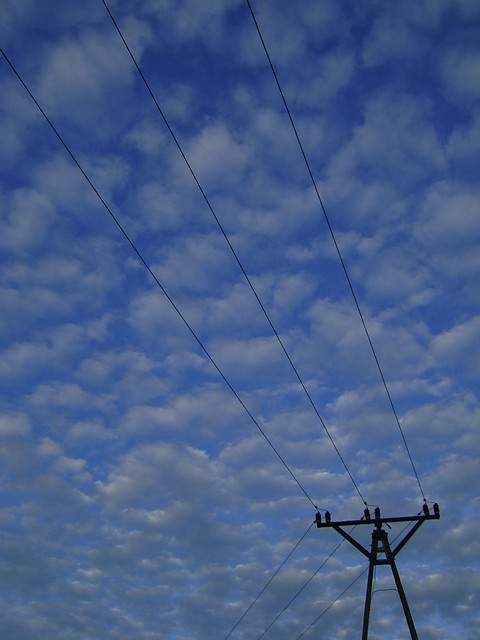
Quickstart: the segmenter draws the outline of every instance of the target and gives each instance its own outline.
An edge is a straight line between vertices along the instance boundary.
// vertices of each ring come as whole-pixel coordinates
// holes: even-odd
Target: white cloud
[[[406,59],[422,56],[425,52],[427,48],[427,43],[412,29],[405,16],[399,15],[394,16],[390,15],[384,15],[374,23],[369,39],[367,39],[362,55],[364,64],[368,67],[373,67],[382,65],[388,62],[393,58]]]
[[[476,190],[465,188],[460,185],[445,183],[438,183],[433,185],[425,206],[425,218],[420,220],[418,231],[419,238],[426,244],[434,241],[437,246],[439,242],[444,246],[450,247],[463,245],[477,239],[479,231],[476,223],[479,200],[479,195]]]
[[[0,414],[0,437],[15,437],[19,438],[26,437],[30,433],[31,427],[29,418],[25,414],[19,413],[14,413],[10,414]]]
[[[472,398],[460,396],[457,398],[453,398],[447,402],[442,401],[441,397],[434,402],[423,404],[409,411],[404,417],[403,426],[407,434],[415,435],[426,443],[433,438],[439,448],[447,445],[450,451],[454,449],[464,453],[475,450],[480,444],[474,437],[478,427],[479,415],[479,408],[472,402]]]
[[[294,105],[300,104],[304,107],[317,107],[321,104],[336,97],[343,89],[349,85],[354,75],[356,67],[355,57],[349,52],[339,50],[320,57],[314,66],[314,74],[309,78],[308,85],[303,81],[303,77],[298,78],[299,82],[290,81],[287,85],[288,96],[291,96]]]
[[[31,397],[32,404],[40,409],[50,409],[53,407],[63,408],[72,407],[85,407],[92,403],[98,406],[99,398],[94,399],[92,395],[86,392],[76,384],[70,383],[55,382],[48,384],[40,384],[34,391]]]
[[[457,367],[460,363],[469,373],[476,374],[480,371],[480,361],[477,347],[480,337],[480,316],[476,316],[463,323],[458,324],[442,334],[435,336],[432,342],[432,348],[433,356],[440,361],[447,367]]]
[[[122,426],[135,435],[146,434],[155,437],[170,437],[174,435],[178,438],[182,432],[189,432],[193,441],[208,441],[211,437],[220,443],[229,433],[228,426],[239,418],[240,410],[236,402],[227,393],[226,389],[219,385],[212,385],[193,390],[186,394],[179,394],[172,401],[166,393],[161,403],[153,405],[142,405],[132,406],[126,413],[122,420]],[[156,398],[159,398],[161,389],[157,383],[156,390]]]
[[[167,136],[162,131],[157,122],[145,120],[135,124],[133,128],[125,134],[124,141],[125,145],[133,145],[138,148],[140,152],[156,157],[164,153]]]
[[[33,249],[44,243],[53,223],[54,215],[54,209],[50,198],[45,194],[32,189],[20,189],[13,193],[10,199],[4,198],[2,205],[3,229],[1,244],[6,251],[19,251]]]
[[[70,439],[82,442],[87,440],[91,442],[108,440],[112,438],[112,435],[104,425],[98,422],[81,421],[74,424],[69,428],[68,435]]]
[[[107,482],[100,483],[98,487],[107,508],[113,509],[133,507],[138,504],[138,495],[143,495],[142,504],[146,507],[154,507],[159,508],[166,505],[173,500],[173,508],[175,513],[177,500],[184,501],[191,507],[196,495],[200,499],[208,492],[216,496],[221,489],[217,484],[217,475],[214,464],[203,451],[192,448],[159,443],[155,445],[146,445],[138,447],[127,454],[118,469],[110,473]],[[188,512],[181,506],[185,519]],[[165,513],[168,521],[170,511]]]
[[[170,290],[193,291],[198,295],[207,290],[209,286],[214,273],[220,271],[228,272],[231,268],[231,260],[226,246],[223,240],[217,235],[210,234],[203,236],[186,237],[182,243],[167,249],[159,266],[154,266],[154,270],[161,281],[167,283]]]
[[[179,3],[172,3],[168,0],[157,0],[152,3],[147,3],[146,9],[163,28],[168,24],[169,41],[173,38],[176,43],[198,38],[207,46],[216,48],[226,38],[223,31],[226,15],[237,8],[240,0],[229,0],[225,2],[221,0],[208,0],[200,5],[193,0],[183,0]]]
[[[445,84],[445,90],[446,94],[453,93],[455,97],[461,100],[476,100],[480,95],[480,64],[475,51],[464,50],[460,49],[455,50],[453,49],[446,54],[441,62],[441,67]]]
[[[428,259],[434,267],[446,277],[457,277],[461,275],[474,276],[478,273],[479,263],[477,248],[479,234],[477,220],[478,215],[479,195],[476,188],[445,182],[433,183],[427,193],[421,214],[418,218],[414,230],[415,236],[422,245],[428,249]]]
[[[224,123],[215,123],[204,128],[195,138],[185,145],[185,152],[190,164],[202,184],[208,189],[215,189],[221,186],[237,184],[242,180],[243,169],[247,156],[247,152],[241,140],[236,138],[235,133],[228,130]],[[177,161],[183,164],[183,158]]]
[[[37,344],[21,343],[13,346],[5,353],[3,353],[2,362],[0,366],[0,375],[9,377],[22,376],[30,376],[34,372],[35,368],[43,368],[48,363],[51,353],[47,345],[43,344]]]
[[[431,482],[437,486],[437,491],[443,495],[452,505],[458,504],[466,499],[471,499],[475,497],[477,493],[476,488],[480,479],[480,473],[478,469],[477,458],[467,454],[461,455],[454,453],[446,457],[442,464],[432,474]]]
[[[352,140],[334,156],[329,168],[329,174],[338,187],[348,185],[351,174],[356,174],[368,184],[378,181],[388,180],[392,172],[401,171],[403,184],[413,184],[431,172],[445,167],[445,155],[431,119],[431,109],[428,104],[411,96],[405,95],[397,96],[393,93],[387,92],[374,97],[366,104],[363,123],[354,129]],[[392,209],[388,204],[385,212],[385,205],[381,211],[388,216]],[[354,203],[355,194],[347,187],[347,192]],[[354,216],[357,207],[351,206],[351,211]]]
[[[66,37],[46,47],[44,55],[44,62],[41,74],[36,83],[36,90],[41,101],[52,115],[62,115],[74,121],[85,122],[85,119],[97,117],[102,110],[105,93],[113,88],[131,86],[134,69],[128,62],[127,54],[119,41],[117,34],[111,31],[107,37],[104,32],[83,29],[79,38]],[[125,28],[131,40],[136,55],[141,60],[141,52],[152,36],[148,25],[134,19],[129,21]],[[78,109],[79,104],[84,108]]]
[[[277,367],[283,360],[276,338],[270,336],[266,338],[259,337],[248,340],[224,339],[215,339],[211,344],[211,349],[215,356],[221,367],[234,372],[235,377],[248,377],[252,371],[256,371],[257,375],[262,372],[268,373],[269,370]]]

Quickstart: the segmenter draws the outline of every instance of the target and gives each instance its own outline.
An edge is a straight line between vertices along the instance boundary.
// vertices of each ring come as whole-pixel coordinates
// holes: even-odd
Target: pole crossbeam
[[[425,502],[422,509],[423,513],[413,516],[391,517],[385,518],[381,517],[380,508],[376,506],[373,519],[367,506],[364,512],[364,517],[358,520],[332,521],[331,514],[327,511],[323,523],[320,513],[317,512],[315,521],[318,528],[332,527],[347,541],[369,559],[369,569],[365,602],[363,624],[362,640],[368,640],[368,631],[372,594],[374,571],[375,566],[382,565],[389,565],[391,569],[399,595],[412,640],[419,640],[397,567],[395,563],[395,557],[425,521],[441,518],[438,503],[433,504],[433,515]],[[390,524],[399,522],[411,522],[415,524],[405,535],[396,547],[392,551],[388,538],[388,532],[381,526],[385,524],[390,528]],[[345,531],[342,526],[375,525],[372,534],[372,542],[370,551],[359,542],[349,533]],[[379,554],[384,554],[385,558],[380,558]]]
[[[322,521],[319,513],[316,514],[316,522],[317,528],[350,526],[378,524],[386,524],[402,522],[413,522],[418,521],[422,523],[426,520],[433,519],[439,519],[440,516],[438,504],[434,503],[434,512],[432,515],[427,506],[424,504],[423,514],[418,514],[414,516],[386,517],[381,517],[379,507],[376,508],[374,517],[372,518],[368,509],[365,509],[364,515],[361,519],[353,520],[332,521],[328,510],[325,515],[325,521]]]

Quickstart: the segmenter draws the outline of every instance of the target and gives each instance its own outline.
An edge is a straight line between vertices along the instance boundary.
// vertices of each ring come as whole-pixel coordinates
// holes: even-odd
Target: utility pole
[[[395,563],[395,557],[425,521],[432,519],[440,519],[440,513],[438,503],[433,504],[433,515],[425,502],[423,506],[423,514],[414,516],[382,518],[379,507],[375,508],[373,520],[367,506],[364,512],[364,517],[359,520],[331,521],[331,515],[327,510],[323,523],[320,513],[316,513],[316,522],[317,528],[332,527],[345,539],[369,559],[369,568],[364,612],[362,640],[367,640],[371,605],[374,569],[378,565],[390,565],[412,640],[419,640],[397,567]],[[390,524],[399,522],[411,522],[416,524],[408,531],[396,547],[392,551],[388,538],[388,532],[381,526],[384,524],[391,529]],[[369,551],[350,534],[341,527],[348,526],[371,525],[375,527],[372,533],[371,551]],[[380,558],[379,554],[384,554],[385,558]]]

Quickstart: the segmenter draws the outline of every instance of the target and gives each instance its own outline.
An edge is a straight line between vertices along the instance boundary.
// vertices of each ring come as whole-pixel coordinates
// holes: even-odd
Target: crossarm
[[[371,556],[371,553],[351,536],[351,535],[342,529],[341,527],[334,523],[330,525],[342,536],[370,560]]]

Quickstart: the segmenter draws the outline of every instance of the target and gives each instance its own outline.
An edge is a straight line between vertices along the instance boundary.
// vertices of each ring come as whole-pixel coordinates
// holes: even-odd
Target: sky
[[[169,126],[160,114],[101,0],[3,0],[0,7],[0,45],[84,172],[78,168],[6,61],[0,56],[1,277],[0,356],[0,623],[4,640],[223,640],[361,637],[368,560],[333,530],[313,527],[316,505],[336,519],[360,519],[366,502],[388,516],[412,516],[422,511],[423,497],[440,505],[441,519],[425,522],[396,558],[419,637],[426,640],[478,638],[480,601],[479,543],[480,201],[480,4],[473,0],[317,1],[252,0],[251,4],[285,97],[366,324],[398,418],[397,423],[321,207],[246,0],[111,0],[109,7]],[[388,567],[376,567],[369,638],[405,639],[408,631]],[[369,547],[371,527],[362,526],[354,534]],[[392,543],[406,533],[398,523],[388,532]]]

